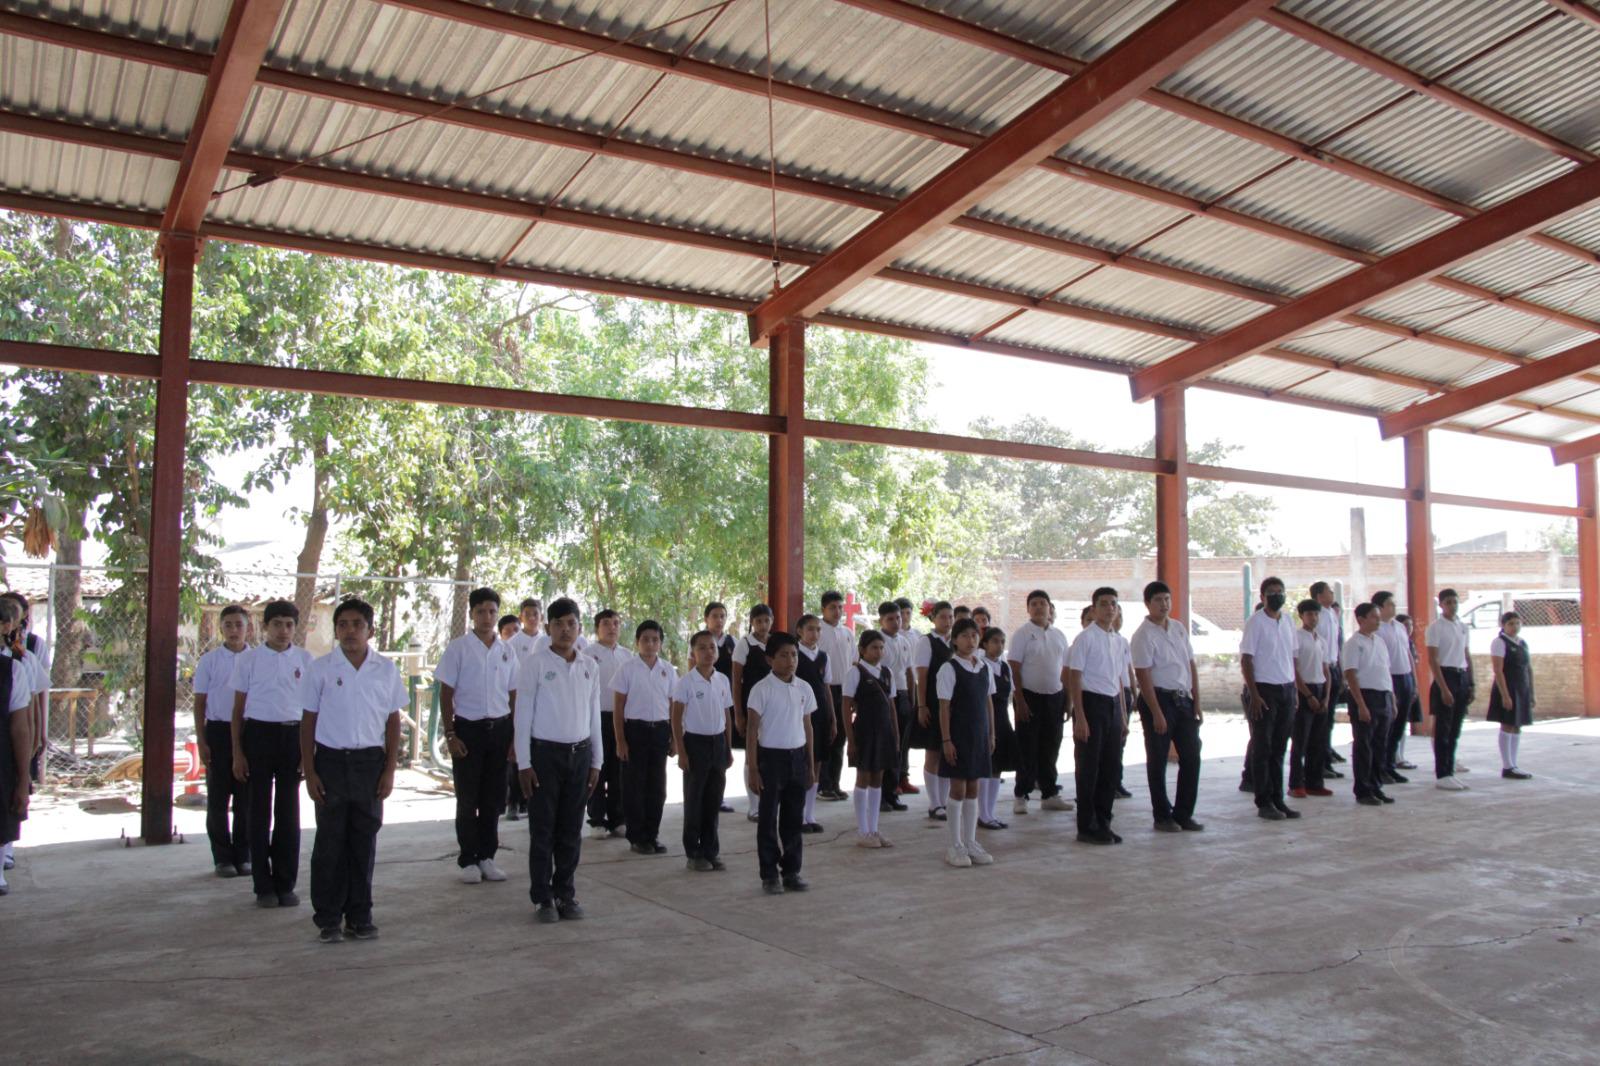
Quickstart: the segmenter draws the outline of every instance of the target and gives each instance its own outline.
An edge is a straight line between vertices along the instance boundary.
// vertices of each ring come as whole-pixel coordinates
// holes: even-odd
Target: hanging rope
[[[770,17],[770,0],[763,0],[763,11],[766,49],[765,64],[769,150],[769,185],[771,209],[772,270],[773,276],[772,293],[776,294],[781,288],[779,247],[778,238],[777,193],[773,85],[773,64]]]

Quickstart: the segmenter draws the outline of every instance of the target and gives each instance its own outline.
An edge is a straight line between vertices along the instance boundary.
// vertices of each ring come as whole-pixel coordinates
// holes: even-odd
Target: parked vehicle
[[[1581,624],[1579,591],[1575,589],[1551,590],[1504,590],[1471,595],[1463,600],[1459,614],[1470,628],[1470,647],[1473,654],[1488,655],[1490,644],[1499,631],[1499,618],[1505,611],[1515,610],[1522,618],[1522,635],[1533,655],[1552,653],[1581,654]]]

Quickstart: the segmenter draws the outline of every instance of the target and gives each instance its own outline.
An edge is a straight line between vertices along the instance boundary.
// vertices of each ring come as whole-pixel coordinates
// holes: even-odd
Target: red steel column
[[[1431,525],[1431,485],[1429,473],[1427,430],[1422,430],[1403,436],[1406,501],[1406,567],[1407,611],[1413,620],[1414,638],[1420,661],[1425,661],[1425,628],[1435,618],[1434,559]]]
[[[769,342],[770,366],[771,414],[785,419],[785,431],[771,435],[769,446],[768,600],[776,615],[775,628],[789,630],[803,610],[805,459],[805,376],[804,323],[792,322],[774,333]]]
[[[1188,624],[1190,620],[1189,539],[1187,517],[1188,493],[1185,390],[1180,388],[1159,394],[1155,400],[1156,419],[1155,458],[1175,463],[1174,474],[1158,474],[1155,478],[1156,506],[1157,575],[1172,589],[1173,613]],[[1127,595],[1142,594],[1142,590],[1134,590]]]
[[[164,248],[160,349],[161,371],[157,388],[153,485],[150,502],[144,709],[143,713],[142,836],[147,845],[172,842],[173,764],[181,572],[181,543],[194,273],[201,243],[194,237],[169,236]]]
[[[1577,524],[1582,646],[1584,716],[1600,716],[1600,517],[1578,517]],[[1597,486],[1596,460],[1593,456],[1575,462],[1578,506],[1590,510],[1591,515],[1600,515],[1595,509],[1600,503],[1600,490]]]

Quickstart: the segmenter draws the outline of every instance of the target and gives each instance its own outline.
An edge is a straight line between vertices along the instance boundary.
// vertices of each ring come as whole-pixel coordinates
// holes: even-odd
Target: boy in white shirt
[[[1007,655],[1015,685],[1012,697],[1015,717],[1018,767],[1014,792],[1014,814],[1027,815],[1030,793],[1037,786],[1042,796],[1041,810],[1071,810],[1073,805],[1062,796],[1056,767],[1063,739],[1064,721],[1069,710],[1066,689],[1068,640],[1051,622],[1052,600],[1042,588],[1029,592],[1025,600],[1029,621],[1014,633]]]
[[[892,674],[895,690],[893,706],[897,742],[891,756],[894,763],[883,772],[878,805],[880,812],[904,811],[908,808],[898,798],[899,782],[905,778],[908,768],[902,745],[905,732],[914,713],[912,689],[916,677],[912,665],[914,644],[901,628],[902,616],[898,602],[890,600],[879,605],[879,629],[884,641],[883,664]]]
[[[735,699],[734,747],[748,749],[747,735],[748,731],[746,704],[753,687],[767,676],[771,668],[766,641],[774,623],[774,613],[767,604],[755,604],[748,613],[748,632],[736,642],[732,657],[730,685]],[[745,760],[747,803],[747,819],[752,822],[758,821],[759,796],[750,783],[750,775],[754,762],[753,756],[747,754]]]
[[[683,841],[688,869],[701,872],[726,869],[720,855],[718,820],[727,771],[732,765],[732,698],[728,678],[715,667],[721,650],[718,634],[703,629],[690,638],[691,669],[674,685],[671,708],[672,729],[678,764],[684,775],[684,816]]]
[[[226,878],[251,874],[248,837],[248,789],[233,777],[231,726],[233,691],[228,687],[237,658],[248,650],[249,615],[245,608],[234,603],[223,608],[219,617],[224,643],[207,651],[198,659],[192,682],[195,728],[199,755],[206,772],[207,812],[206,826],[216,876]]]
[[[228,686],[233,692],[231,736],[233,771],[236,780],[249,786],[249,846],[253,887],[260,907],[296,906],[300,835],[299,785],[302,771],[301,727],[303,708],[301,685],[313,662],[308,652],[292,643],[300,616],[292,602],[277,600],[267,603],[262,611],[264,642],[238,655]]]
[[[1451,791],[1466,791],[1469,787],[1457,779],[1456,773],[1466,768],[1458,766],[1455,755],[1461,727],[1475,693],[1468,639],[1470,631],[1457,616],[1459,599],[1455,589],[1447,588],[1437,593],[1441,616],[1428,625],[1425,635],[1431,681],[1427,711],[1434,719],[1433,743],[1437,789]]]
[[[1260,585],[1262,608],[1251,615],[1244,628],[1241,643],[1241,666],[1246,692],[1246,713],[1250,727],[1249,773],[1259,818],[1276,821],[1299,818],[1301,814],[1285,805],[1283,764],[1293,726],[1295,697],[1295,627],[1284,612],[1286,593],[1282,579],[1268,576]]]
[[[1186,622],[1171,616],[1172,599],[1170,587],[1161,581],[1148,582],[1143,593],[1148,615],[1131,640],[1131,658],[1138,685],[1141,720],[1145,739],[1148,781],[1156,831],[1203,831],[1204,825],[1194,820],[1201,760],[1200,728],[1202,717],[1198,697],[1198,676]],[[1169,746],[1177,750],[1179,763],[1175,801],[1169,802],[1166,786],[1167,753]]]
[[[1346,642],[1341,658],[1349,695],[1353,740],[1352,745],[1353,787],[1358,804],[1373,806],[1394,802],[1382,790],[1381,769],[1389,722],[1393,712],[1392,671],[1386,642],[1378,636],[1380,609],[1370,602],[1358,605],[1355,611],[1358,632]]]
[[[794,637],[782,631],[770,634],[766,644],[772,671],[751,689],[746,707],[751,786],[759,797],[757,843],[760,874],[764,892],[773,895],[808,889],[808,883],[801,877],[803,809],[806,791],[815,782],[814,743],[811,717],[817,706],[811,687],[795,677],[799,649]]]
[[[820,603],[821,614],[819,634],[820,646],[827,656],[826,681],[831,699],[832,726],[826,735],[817,734],[821,767],[818,796],[829,801],[842,801],[847,797],[841,786],[846,741],[842,715],[842,683],[845,675],[857,659],[856,636],[842,623],[844,596],[836,590],[829,590],[822,595]]]
[[[670,711],[672,692],[678,678],[674,666],[659,657],[664,633],[657,621],[646,619],[635,630],[635,655],[620,668],[612,684],[616,751],[624,769],[623,802],[627,838],[634,854],[661,855],[669,850],[658,839],[667,789],[665,763],[674,750]]]
[[[537,638],[542,635],[540,631],[542,623],[542,606],[540,600],[533,598],[525,598],[519,606],[519,616],[520,626],[519,631],[508,640],[520,657],[529,654],[535,649]]]
[[[1112,629],[1117,607],[1117,591],[1104,586],[1093,593],[1092,620],[1073,641],[1067,659],[1069,698],[1073,709],[1079,842],[1098,845],[1121,844],[1122,838],[1110,829],[1121,760],[1121,745],[1127,726],[1121,706],[1124,676],[1128,668],[1119,636]]]
[[[1289,783],[1289,795],[1297,798],[1332,796],[1332,791],[1324,787],[1324,775],[1326,747],[1323,738],[1323,716],[1332,713],[1330,698],[1333,691],[1332,666],[1325,657],[1323,637],[1320,632],[1322,606],[1314,599],[1305,599],[1298,604],[1296,610],[1301,622],[1295,634],[1295,680],[1297,700],[1291,741]]]
[[[617,611],[607,608],[596,613],[593,621],[596,640],[578,649],[599,663],[601,692],[603,760],[600,775],[588,801],[587,814],[592,840],[624,836],[624,762],[619,758],[616,739],[620,731],[620,724],[615,715],[612,685],[625,665],[634,659],[633,653],[618,643],[622,619]]]

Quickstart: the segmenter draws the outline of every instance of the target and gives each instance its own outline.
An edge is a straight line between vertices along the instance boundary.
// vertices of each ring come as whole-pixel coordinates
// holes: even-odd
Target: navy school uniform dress
[[[955,685],[949,700],[950,738],[955,743],[956,757],[953,762],[941,754],[939,777],[968,780],[992,777],[989,742],[993,714],[990,693],[990,671],[980,662],[980,669],[973,672],[960,663],[950,662],[955,675]]]
[[[26,707],[11,712],[13,683],[22,683],[25,672],[20,658],[8,651],[0,653],[0,846],[20,839],[21,821],[12,811],[12,801],[17,789],[29,789],[29,782],[18,778],[15,766],[15,759],[10,730],[10,713],[29,713]]]
[[[855,739],[855,754],[848,762],[851,767],[862,773],[893,772],[898,765],[898,722],[894,705],[890,696],[891,682],[887,670],[881,668],[875,677],[865,664],[858,663],[853,667],[859,674],[854,695],[854,716],[852,726]]]
[[[929,722],[925,727],[917,717],[913,717],[908,748],[918,748],[936,752],[942,750],[936,681],[939,669],[953,658],[953,649],[945,639],[929,634],[930,661],[926,671],[924,699],[929,711]]]
[[[732,676],[733,654],[736,642],[731,635],[724,633],[717,644],[717,658],[713,669],[721,674],[731,682]]]
[[[819,762],[824,761],[821,754],[827,751],[832,734],[834,718],[831,690],[826,681],[829,662],[827,653],[819,648],[814,659],[803,650],[799,651],[796,675],[811,688],[818,707],[811,715],[815,751],[819,753]]]
[[[1510,691],[1511,701],[1508,705],[1502,698],[1497,684],[1491,686],[1486,720],[1516,727],[1531,725],[1533,721],[1534,690],[1528,646],[1519,638],[1508,638],[1503,632],[1498,638],[1504,649],[1502,669],[1506,687]]]
[[[771,672],[770,661],[765,649],[747,641],[747,658],[742,667],[740,689],[739,705],[747,709],[750,691]],[[745,735],[735,728],[733,736],[733,748],[743,750],[746,746]]]
[[[984,658],[994,678],[995,692],[991,699],[992,709],[992,725],[995,742],[991,760],[991,776],[998,777],[1003,773],[1017,770],[1017,739],[1010,715],[1013,685],[1009,663],[1003,660],[999,661]]]

